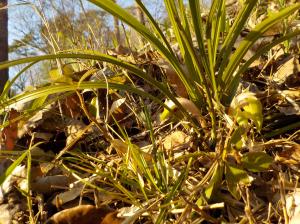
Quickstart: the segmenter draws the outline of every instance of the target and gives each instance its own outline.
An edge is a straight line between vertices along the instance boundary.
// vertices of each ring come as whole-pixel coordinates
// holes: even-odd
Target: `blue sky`
[[[21,15],[23,16],[28,15],[29,19],[28,20],[31,24],[37,22],[37,15],[32,8],[28,5],[24,5],[25,2],[34,2],[34,0],[26,0],[28,1],[20,0],[8,0],[9,8],[9,44],[10,42],[11,44],[14,39],[19,39],[18,37],[20,34],[20,30],[16,29],[19,28],[18,23],[23,22],[17,17]],[[134,0],[117,0],[118,4],[122,5],[123,7],[127,7],[134,4]],[[84,5],[88,8],[93,7],[93,4],[90,3],[86,0],[82,0]],[[153,2],[158,1],[156,2],[164,1],[162,0],[146,0],[145,3],[149,2]],[[152,11],[156,10],[154,7]]]

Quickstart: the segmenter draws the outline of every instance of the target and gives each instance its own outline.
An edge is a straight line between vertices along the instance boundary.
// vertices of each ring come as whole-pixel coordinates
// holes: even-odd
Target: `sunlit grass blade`
[[[179,193],[188,175],[192,161],[192,158],[190,158],[187,165],[180,175],[177,180],[174,184],[170,191],[167,195],[163,202],[163,204],[169,204],[175,196],[175,195]],[[167,212],[169,209],[169,207],[165,206],[163,207],[162,207],[158,217],[156,221],[156,223],[164,223],[164,222],[166,218]]]
[[[179,47],[180,51],[181,54],[184,60],[185,65],[187,69],[188,74],[184,73],[182,77],[180,74],[178,74],[180,78],[184,84],[188,93],[194,101],[197,99],[197,95],[195,94],[195,90],[193,87],[193,81],[197,81],[195,79],[195,68],[190,54],[188,53],[187,44],[192,44],[184,40],[181,34],[185,32],[183,26],[181,25],[181,21],[174,1],[169,0],[165,0],[165,3],[169,18],[172,25],[173,31]],[[191,39],[190,37],[186,39]]]
[[[204,68],[207,73],[209,72],[208,61],[208,60],[205,47],[205,40],[203,32],[204,28],[204,25],[202,21],[201,14],[201,6],[199,1],[189,0],[189,4],[191,12],[192,22],[193,20],[193,25],[200,53],[201,57],[200,58],[202,64]]]
[[[20,165],[21,163],[26,157],[28,153],[28,150],[27,150],[10,165],[0,177],[0,186],[2,186],[2,185],[7,178],[16,168],[16,167]]]
[[[51,86],[46,86],[30,92],[26,92],[18,95],[8,100],[1,103],[1,112],[7,108],[8,108],[15,104],[15,102],[22,103],[30,102],[31,101],[41,97],[48,96],[52,94],[60,93],[71,92],[78,90],[89,89],[106,89],[107,87],[107,83],[105,82],[81,82],[79,86],[77,83],[69,84],[62,84]],[[160,102],[160,104],[163,104],[160,99],[157,98],[148,93],[141,90],[137,88],[122,84],[110,83],[109,82],[109,87],[113,89],[116,89],[128,91],[135,93],[141,96],[148,97],[157,102]]]
[[[215,74],[216,73],[215,68],[217,52],[218,47],[219,43],[220,29],[222,23],[224,23],[225,22],[220,19],[223,18],[224,20],[225,6],[225,1],[223,0],[221,1],[214,1],[209,14],[208,19],[206,26],[207,52],[208,50],[209,71],[210,77],[214,91],[215,100],[219,102],[219,100],[216,81]]]
[[[78,53],[74,54],[70,53],[68,54],[52,54],[40,56],[23,58],[21,59],[9,61],[1,63],[0,64],[0,70],[3,69],[17,65],[22,64],[45,60],[55,59],[60,58],[72,58],[103,61],[110,63],[123,68],[142,78],[150,84],[156,87],[157,87],[157,89],[161,91],[175,103],[181,111],[188,115],[185,111],[185,110],[181,105],[176,99],[174,95],[161,83],[157,81],[152,78],[147,74],[137,67],[131,64],[118,59],[114,57],[103,54],[82,54]]]
[[[163,33],[158,24],[155,20],[151,14],[144,5],[141,0],[136,0],[136,2],[145,14],[152,26],[157,34],[161,39],[170,52],[174,52],[173,51],[168,40],[167,40],[165,35]]]

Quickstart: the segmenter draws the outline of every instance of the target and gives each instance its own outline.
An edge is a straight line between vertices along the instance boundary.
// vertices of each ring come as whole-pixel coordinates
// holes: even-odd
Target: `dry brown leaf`
[[[31,186],[32,190],[38,192],[43,193],[47,193],[55,191],[55,190],[68,187],[70,181],[68,177],[64,175],[57,175],[53,176],[47,176],[39,178],[32,183],[31,182]]]
[[[273,75],[273,80],[279,84],[281,84],[285,83],[290,76],[296,76],[297,78],[297,75],[300,71],[300,67],[298,59],[294,56],[290,56],[290,57],[284,59],[284,60],[281,64],[278,69]],[[298,79],[299,81],[299,76]]]
[[[127,109],[125,102],[126,100],[126,98],[121,98],[119,99],[118,99],[113,102],[109,111],[109,119],[113,115],[116,120],[120,120],[126,116],[127,114],[126,108]]]
[[[123,155],[122,156],[127,153],[127,152],[129,148],[128,144],[127,144],[124,142],[118,139],[114,139],[111,141],[111,145],[110,147],[115,149],[119,155]],[[152,157],[151,154],[144,152],[136,145],[134,144],[132,144],[132,147],[135,147],[142,152],[144,157],[146,161],[152,161]]]
[[[79,206],[61,211],[52,216],[49,220],[47,220],[46,224],[121,224],[124,219],[122,218],[118,218],[117,216],[117,212],[111,209],[106,207],[98,208],[92,205],[81,205]]]
[[[28,182],[26,177],[27,171],[25,165],[19,165],[13,170],[11,174],[7,176],[3,183],[1,184],[0,191],[0,203],[4,201],[7,194],[8,193],[12,190],[16,188],[17,188],[25,192],[29,191],[28,190]]]
[[[78,138],[79,138],[83,135],[86,134],[87,131],[90,131],[88,130],[84,130],[88,127],[87,126],[84,122],[77,120],[71,120],[66,127],[66,134],[67,138],[66,141],[66,145],[69,145]]]
[[[168,83],[173,87],[177,95],[181,97],[188,98],[188,94],[185,87],[183,83],[176,72],[171,66],[171,65],[164,61],[159,61],[158,64],[158,66],[162,68],[165,72],[167,79]],[[187,70],[184,66],[183,69],[183,70]]]
[[[191,139],[192,137],[185,134],[184,132],[180,131],[175,131],[166,137],[163,141],[163,146],[165,150],[170,151],[183,149],[191,146]]]
[[[18,124],[17,120],[15,123],[13,120],[20,116],[20,113],[13,109],[11,109],[8,116],[8,121],[11,123],[2,130],[4,131],[1,131],[1,141],[4,145],[5,148],[2,150],[13,150],[15,146],[15,143],[18,138]]]
[[[80,116],[81,112],[81,106],[79,102],[79,100],[76,94],[74,94],[65,98],[61,103],[62,110],[64,115],[69,116],[67,117],[78,118]]]
[[[294,144],[294,145],[287,147],[284,148],[282,152],[278,153],[278,155],[276,155],[275,160],[289,165],[289,164],[298,165],[300,164],[300,145]]]
[[[298,105],[296,106],[298,107],[296,107],[292,105],[290,106],[281,106],[277,108],[280,112],[281,113],[282,113],[288,116],[291,115],[300,115],[300,106]]]
[[[188,99],[180,97],[179,97],[175,99],[179,100],[178,101],[187,112],[191,114],[191,116],[195,117],[201,126],[202,128],[206,128],[207,126],[205,118],[203,118],[203,117],[200,110],[198,108],[193,102]],[[160,120],[163,121],[169,116],[169,110],[165,109],[164,110],[160,116]],[[173,101],[169,100],[168,100],[164,103],[172,110],[173,110],[177,107]]]

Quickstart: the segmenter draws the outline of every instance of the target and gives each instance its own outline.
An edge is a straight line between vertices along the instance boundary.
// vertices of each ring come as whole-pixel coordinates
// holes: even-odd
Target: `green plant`
[[[289,33],[260,49],[246,62],[242,61],[246,53],[265,32],[277,23],[296,12],[300,7],[300,3],[292,5],[267,18],[255,27],[244,39],[236,50],[232,53],[233,46],[259,0],[250,0],[246,1],[227,33],[225,0],[214,0],[206,22],[202,22],[200,1],[188,0],[191,21],[189,21],[186,11],[186,7],[183,0],[164,0],[165,4],[172,27],[183,58],[183,63],[178,59],[163,32],[144,5],[141,0],[135,0],[150,22],[150,28],[143,25],[133,16],[112,1],[108,0],[88,0],[112,14],[130,26],[149,41],[174,70],[182,82],[188,94],[190,100],[204,115],[209,113],[211,128],[210,140],[216,153],[215,161],[202,180],[193,190],[190,199],[196,199],[199,206],[214,198],[216,189],[222,182],[224,174],[229,191],[237,198],[241,197],[237,192],[237,184],[248,185],[251,181],[246,170],[254,171],[267,169],[271,162],[270,158],[265,154],[248,154],[243,156],[239,168],[227,161],[227,155],[240,148],[242,137],[253,127],[247,123],[249,119],[255,124],[257,129],[261,128],[262,122],[261,105],[254,96],[245,99],[244,105],[235,107],[232,116],[233,124],[230,129],[230,134],[224,138],[224,130],[228,131],[224,124],[225,108],[230,105],[235,94],[241,77],[253,61],[272,48],[273,46],[300,34],[300,29]],[[132,144],[127,136],[120,128],[121,133],[131,161],[126,161],[125,165],[131,164],[132,170],[124,168],[121,174],[121,183],[115,181],[114,176],[105,172],[88,171],[108,178],[107,182],[121,191],[127,197],[124,201],[139,205],[139,199],[143,198],[148,201],[148,195],[163,194],[163,206],[157,219],[157,223],[162,222],[166,219],[168,207],[172,205],[172,200],[182,187],[188,173],[193,157],[188,162],[186,168],[178,177],[177,181],[172,180],[168,175],[169,170],[167,161],[159,150],[157,157],[151,161],[153,166],[149,165],[138,147]],[[25,58],[0,64],[0,70],[17,64],[32,63],[21,72],[40,60],[67,59],[74,59],[104,61],[124,69],[141,78],[159,90],[167,98],[172,101],[196,128],[200,129],[188,110],[167,86],[151,77],[141,69],[134,65],[116,58],[93,51],[68,51],[55,54]],[[27,102],[40,99],[56,93],[71,92],[86,89],[104,89],[109,88],[131,92],[150,99],[162,105],[168,110],[172,111],[175,107],[171,108],[156,97],[133,86],[126,84],[108,83],[104,81],[93,82],[68,79],[68,82],[42,87],[30,92],[20,94],[10,99],[5,98],[10,85],[6,88],[1,97],[1,114],[16,102]],[[125,177],[129,172],[137,197],[123,187],[127,182]],[[147,124],[152,136],[153,150],[156,150],[149,114],[147,116]],[[146,184],[142,178],[135,178],[134,176],[145,176]],[[193,46],[193,36],[197,41],[197,46]],[[203,197],[199,197],[199,192],[204,189]],[[110,171],[117,175],[118,170]],[[87,162],[90,158],[82,156]],[[257,162],[253,157],[261,158]],[[85,77],[90,75],[87,71]],[[115,196],[121,198],[120,194]]]

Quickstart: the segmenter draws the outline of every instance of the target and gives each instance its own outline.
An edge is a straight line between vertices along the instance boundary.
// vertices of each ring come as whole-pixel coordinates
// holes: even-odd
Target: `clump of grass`
[[[213,0],[206,23],[201,18],[202,7],[199,1],[188,0],[189,16],[183,0],[164,0],[168,15],[182,59],[178,58],[160,27],[140,0],[135,0],[148,19],[149,28],[142,24],[133,16],[112,1],[90,0],[94,4],[104,9],[130,26],[144,37],[177,74],[187,93],[189,103],[195,105],[199,111],[199,116],[205,119],[206,127],[191,115],[190,111],[168,86],[152,77],[137,65],[94,51],[69,51],[55,54],[32,57],[1,63],[0,69],[31,62],[20,74],[37,62],[43,60],[67,59],[90,60],[106,62],[143,80],[158,91],[164,99],[172,101],[175,107],[171,108],[158,97],[139,88],[134,84],[124,84],[107,80],[87,81],[70,79],[39,88],[33,91],[22,93],[12,98],[5,98],[13,80],[8,84],[1,97],[1,112],[3,113],[16,102],[25,102],[36,101],[57,93],[76,92],[79,97],[84,116],[89,119],[90,123],[98,127],[107,144],[114,153],[110,154],[106,150],[98,152],[97,157],[83,152],[68,151],[68,157],[57,156],[55,162],[59,161],[64,168],[85,185],[105,195],[116,208],[132,205],[140,209],[139,219],[155,223],[182,222],[190,220],[194,223],[205,221],[215,223],[228,220],[228,215],[225,211],[225,205],[233,204],[232,208],[237,209],[239,215],[245,205],[246,218],[239,218],[240,223],[253,222],[253,216],[249,199],[250,195],[248,186],[252,184],[252,175],[269,169],[273,159],[265,152],[242,152],[245,142],[249,142],[255,133],[261,129],[263,117],[261,103],[254,94],[245,95],[233,101],[241,76],[248,68],[252,62],[278,44],[300,34],[299,29],[286,34],[260,49],[247,61],[243,61],[245,54],[268,29],[299,10],[299,3],[287,7],[267,18],[253,28],[233,53],[233,47],[257,4],[257,0],[245,2],[230,28],[227,25],[225,0]],[[141,108],[132,109],[137,120],[142,120],[140,130],[148,133],[149,152],[145,152],[133,142],[131,137],[115,118],[112,123],[96,120],[90,115],[80,91],[88,89],[105,89],[116,92],[125,92],[132,95],[132,105],[142,105]],[[181,130],[193,138],[194,146],[186,148],[186,152],[175,158],[173,154],[165,151],[159,137],[164,138],[165,129],[154,122],[153,115],[159,116],[153,108],[145,106],[145,98],[167,110],[177,118],[174,129]],[[86,78],[102,69],[94,67],[82,76]],[[174,124],[172,120],[169,124],[164,124],[166,129],[172,130]],[[35,107],[31,111],[38,111],[41,107]],[[81,177],[86,173],[90,174],[88,178]],[[228,115],[226,110],[231,104]],[[196,47],[192,42],[196,38]],[[261,209],[261,203],[255,209]],[[23,159],[26,154],[19,158]]]

